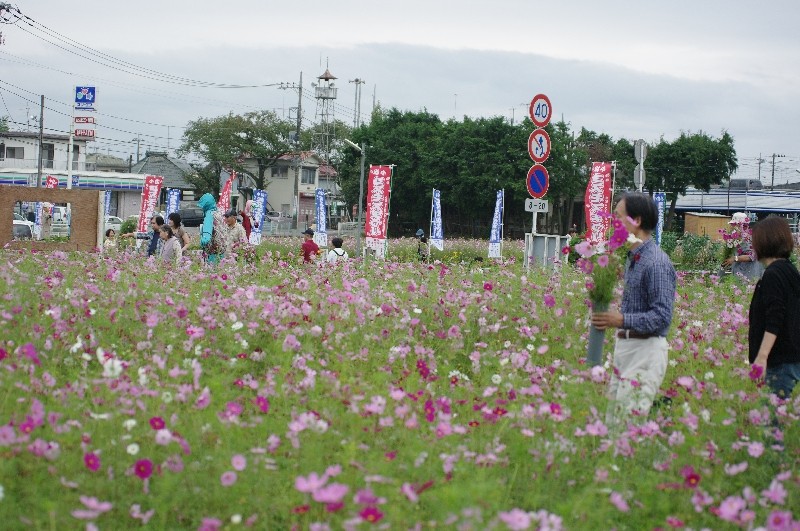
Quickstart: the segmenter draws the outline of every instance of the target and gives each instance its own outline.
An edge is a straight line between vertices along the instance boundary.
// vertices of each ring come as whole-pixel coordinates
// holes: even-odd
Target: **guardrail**
[[[338,225],[338,235],[354,236],[358,234],[359,222],[340,222]],[[361,224],[362,235],[363,233],[363,221]]]

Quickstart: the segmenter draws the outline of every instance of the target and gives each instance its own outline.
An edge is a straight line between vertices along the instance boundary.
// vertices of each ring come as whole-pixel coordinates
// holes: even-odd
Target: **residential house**
[[[268,204],[267,210],[279,212],[289,217],[297,216],[298,226],[305,227],[316,223],[315,192],[317,188],[326,189],[329,223],[338,222],[338,217],[341,212],[340,190],[336,181],[336,170],[315,153],[310,151],[305,151],[298,153],[292,153],[281,156],[265,173]],[[257,173],[257,166],[254,160],[246,160],[244,165],[253,173]],[[248,180],[247,187],[252,188],[254,183]],[[242,183],[238,183],[240,191],[246,186]]]
[[[169,156],[166,152],[147,151],[144,158],[132,165],[131,171],[146,175],[159,175],[163,177],[163,183],[159,203],[162,205],[166,204],[166,189],[181,189],[181,199],[182,203],[195,201],[195,187],[187,181],[186,176],[194,174],[194,170],[189,163],[181,159]]]

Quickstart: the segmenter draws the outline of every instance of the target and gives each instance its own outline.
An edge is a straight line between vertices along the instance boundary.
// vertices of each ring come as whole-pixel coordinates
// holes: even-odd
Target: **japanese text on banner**
[[[390,166],[371,166],[369,174],[367,201],[367,213],[365,227],[367,237],[372,238],[385,239],[387,236],[387,231],[389,211],[389,203],[391,188],[391,176],[392,170]]]
[[[153,216],[157,205],[163,180],[163,176],[151,175],[146,175],[143,188],[137,230],[139,232],[147,232],[150,218]]]
[[[586,240],[594,244],[598,243],[604,240],[610,226],[611,220],[608,215],[611,210],[611,164],[606,162],[593,162],[590,176],[585,195],[585,216],[587,223]]]

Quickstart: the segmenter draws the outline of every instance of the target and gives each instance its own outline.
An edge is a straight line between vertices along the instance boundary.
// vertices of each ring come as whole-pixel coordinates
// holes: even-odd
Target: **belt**
[[[631,330],[625,329],[621,329],[616,334],[618,338],[623,339],[647,339],[655,337],[660,337],[659,334],[653,333],[641,333]]]

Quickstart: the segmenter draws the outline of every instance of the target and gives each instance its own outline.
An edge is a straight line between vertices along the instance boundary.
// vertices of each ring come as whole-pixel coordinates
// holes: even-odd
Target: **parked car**
[[[119,233],[121,228],[122,222],[123,222],[121,218],[114,216],[108,216],[105,220],[104,230],[113,229],[117,233]]]
[[[276,211],[266,211],[266,217],[268,221],[277,222],[283,222],[288,221],[292,219],[288,214]]]
[[[13,224],[12,240],[29,240],[33,239],[32,224],[29,224],[30,222],[21,221],[14,219]]]
[[[29,225],[32,229],[35,224],[33,222],[29,221],[19,214],[17,213],[13,213],[13,215],[14,221],[18,221],[25,224]]]
[[[204,212],[201,208],[191,207],[189,208],[179,209],[178,213],[181,217],[182,224],[187,227],[199,227],[203,222],[204,216]]]

